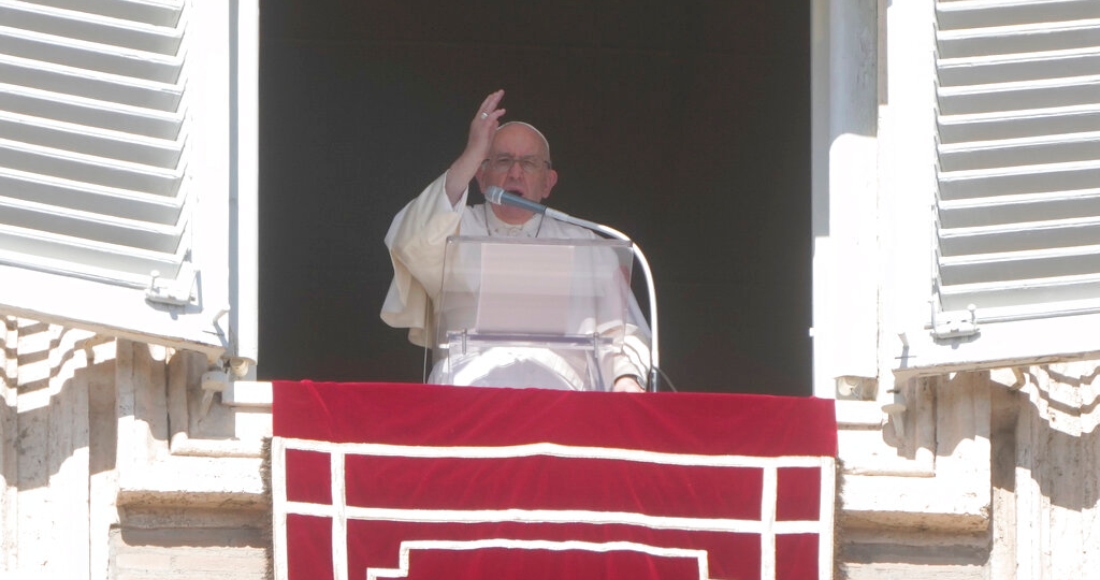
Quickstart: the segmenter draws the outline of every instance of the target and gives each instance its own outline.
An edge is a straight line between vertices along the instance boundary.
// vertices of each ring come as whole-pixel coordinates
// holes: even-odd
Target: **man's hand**
[[[499,90],[486,97],[471,121],[466,149],[462,156],[469,155],[479,163],[488,157],[495,132],[499,125],[499,118],[505,113],[505,109],[497,108],[504,95],[504,90]]]
[[[645,392],[645,390],[639,383],[635,377],[630,375],[625,375],[618,378],[613,385],[613,392]]]
[[[499,90],[486,97],[471,121],[466,149],[452,164],[448,173],[445,185],[445,189],[452,206],[458,202],[469,183],[474,177],[481,163],[488,157],[494,135],[499,125],[499,118],[505,113],[505,109],[497,108],[504,95],[504,90]]]

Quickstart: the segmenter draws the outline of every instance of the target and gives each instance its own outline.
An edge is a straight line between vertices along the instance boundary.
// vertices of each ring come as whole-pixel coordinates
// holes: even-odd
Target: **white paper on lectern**
[[[574,246],[539,246],[487,243],[481,247],[481,280],[477,311],[476,329],[480,332],[544,334],[562,335],[576,330],[568,328],[574,270]]]

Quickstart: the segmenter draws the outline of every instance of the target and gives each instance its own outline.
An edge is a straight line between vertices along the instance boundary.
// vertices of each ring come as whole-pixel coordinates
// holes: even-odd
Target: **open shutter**
[[[910,53],[903,47],[888,60],[890,85],[905,86],[905,93],[891,91],[897,133],[891,136],[891,163],[908,177],[894,180],[893,191],[906,194],[893,201],[902,209],[892,218],[905,236],[896,236],[894,269],[897,275],[897,342],[887,341],[900,374],[1011,366],[1053,360],[1100,356],[1100,286],[1100,3],[1093,0],[939,0],[928,14],[935,22],[926,35],[914,22]],[[919,67],[902,68],[899,64],[921,64],[925,54],[930,57],[927,80]],[[921,211],[925,199],[933,201],[930,220]],[[922,89],[928,87],[934,103],[924,104]],[[930,105],[936,107],[927,124],[922,116]],[[920,79],[908,84],[898,79]]]
[[[960,312],[974,304],[977,322],[1100,311],[1100,2],[1089,0],[990,2],[986,0],[955,0],[937,4],[939,177],[937,224],[938,291],[942,310]]]
[[[231,88],[231,2],[190,2],[186,0],[0,0],[0,311],[159,342],[217,351],[228,347],[229,282],[231,171],[235,153],[230,138],[234,104]]]

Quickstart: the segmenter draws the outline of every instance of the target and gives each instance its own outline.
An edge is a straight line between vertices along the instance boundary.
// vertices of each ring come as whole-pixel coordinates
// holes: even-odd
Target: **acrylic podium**
[[[610,389],[613,379],[610,360],[621,350],[633,303],[629,282],[633,260],[629,243],[617,240],[589,239],[554,240],[453,236],[447,241],[441,293],[436,306],[432,372],[426,381],[435,384],[604,391]]]

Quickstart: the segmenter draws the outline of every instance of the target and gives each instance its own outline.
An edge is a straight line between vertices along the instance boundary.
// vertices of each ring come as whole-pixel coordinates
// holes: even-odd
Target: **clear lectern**
[[[531,387],[578,390],[610,390],[613,381],[612,360],[622,352],[624,336],[637,309],[629,286],[633,257],[629,242],[614,240],[551,240],[453,236],[447,240],[441,295],[436,305],[432,371],[428,383],[469,386]]]

